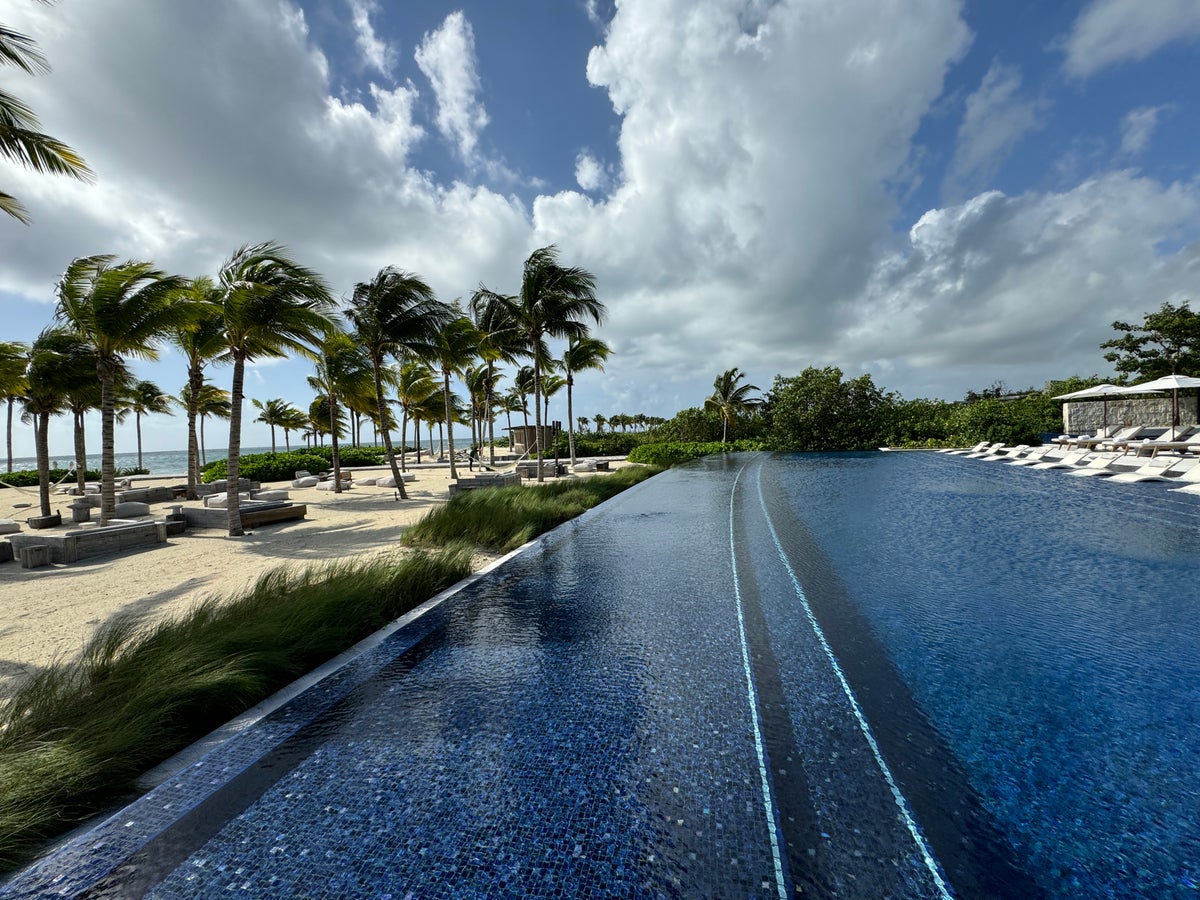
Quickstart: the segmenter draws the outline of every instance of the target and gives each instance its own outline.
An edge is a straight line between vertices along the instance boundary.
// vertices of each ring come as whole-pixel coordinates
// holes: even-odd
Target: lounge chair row
[[[1139,429],[1126,429],[1107,437],[1061,439],[1038,447],[1022,445],[1007,448],[1002,444],[982,444],[957,454],[968,458],[977,458],[1037,469],[1061,469],[1076,477],[1099,477],[1118,483],[1134,483],[1146,481],[1179,482],[1177,490],[1200,494],[1200,426],[1186,426],[1169,431],[1158,438],[1138,440]]]

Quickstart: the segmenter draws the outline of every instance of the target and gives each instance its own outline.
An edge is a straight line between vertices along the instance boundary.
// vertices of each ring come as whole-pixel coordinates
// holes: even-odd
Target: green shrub
[[[587,432],[575,434],[576,457],[609,456],[627,456],[633,448],[647,441],[649,436],[644,432]],[[555,446],[561,459],[569,455],[568,435],[564,432],[559,435]]]
[[[434,509],[405,533],[403,540],[406,544],[445,545],[464,540],[492,550],[503,552],[511,550],[656,473],[656,468],[626,467],[606,475],[526,487],[482,488],[458,494],[443,507]]]
[[[470,552],[460,547],[437,553],[348,562],[296,572],[282,567],[261,577],[249,594],[233,599],[212,598],[180,617],[151,625],[120,615],[102,626],[78,659],[49,666],[20,684],[0,713],[0,870],[22,863],[37,844],[84,820],[130,791],[139,774],[467,575],[470,570]]]
[[[239,476],[245,478],[261,482],[291,481],[296,470],[306,470],[314,473],[328,469],[330,465],[327,459],[319,454],[304,450],[287,453],[269,454],[252,454],[239,458]],[[207,483],[227,477],[226,460],[222,459],[209,464],[202,472],[202,481]]]
[[[0,472],[0,490],[6,486],[19,487],[37,487],[39,483],[37,469],[32,470],[18,470],[11,472]],[[65,483],[74,483],[77,477],[72,473],[67,477],[70,470],[61,468],[53,468],[48,471],[51,485],[66,479]],[[115,470],[117,478],[133,475],[148,474],[148,470],[135,468],[123,468]],[[101,481],[101,473],[97,470],[86,470],[84,480],[96,482]]]
[[[640,445],[629,454],[630,461],[662,468],[673,466],[713,454],[727,452],[760,451],[765,449],[764,443],[756,440],[741,440],[730,442],[671,442]]]

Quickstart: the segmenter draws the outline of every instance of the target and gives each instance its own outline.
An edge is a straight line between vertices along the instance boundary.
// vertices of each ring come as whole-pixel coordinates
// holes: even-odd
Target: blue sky
[[[669,414],[702,402],[718,372],[737,365],[760,387],[810,366],[834,365],[906,396],[956,398],[1000,380],[1017,389],[1072,375],[1112,374],[1099,349],[1114,319],[1138,319],[1164,302],[1194,298],[1200,269],[1200,191],[1195,86],[1200,68],[1200,5],[1193,0],[1075,0],[1060,2],[816,0],[519,0],[455,4],[358,0],[211,0],[203,4],[149,0],[13,0],[4,22],[38,39],[55,70],[38,78],[0,69],[0,86],[31,103],[48,131],[78,148],[98,174],[92,186],[31,174],[0,160],[0,180],[30,208],[33,226],[0,220],[0,315],[6,339],[31,340],[52,318],[54,281],[73,257],[107,252],[187,275],[210,273],[240,244],[275,238],[327,278],[339,297],[389,263],[424,275],[444,299],[467,296],[480,283],[512,293],[529,251],[554,242],[566,262],[592,270],[611,315],[598,332],[617,350],[606,371],[579,378],[579,412]],[[308,404],[306,362],[252,366],[247,394]],[[182,420],[159,417],[143,425],[150,449],[182,447]],[[134,369],[175,392],[184,379],[176,354]],[[64,454],[71,446],[64,421],[51,436]],[[246,422],[248,444],[267,442],[266,430]],[[16,453],[32,454],[32,438],[21,430]]]

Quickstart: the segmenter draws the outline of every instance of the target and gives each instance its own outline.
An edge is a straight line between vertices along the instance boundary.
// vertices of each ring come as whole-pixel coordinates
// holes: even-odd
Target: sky
[[[33,106],[45,130],[79,150],[97,175],[93,184],[33,173],[0,159],[0,184],[26,205],[34,224],[0,218],[0,339],[30,341],[53,320],[55,282],[73,258],[105,252],[187,276],[212,274],[240,245],[274,239],[324,276],[339,299],[388,264],[423,276],[443,300],[466,299],[479,286],[515,294],[524,260],[535,248],[555,244],[562,262],[592,271],[609,315],[594,332],[615,349],[605,370],[577,376],[576,414],[671,414],[702,403],[718,373],[739,366],[760,389],[811,366],[834,366],[904,396],[955,399],[999,381],[1017,390],[1073,375],[1113,374],[1100,349],[1116,320],[1137,321],[1164,303],[1195,299],[1200,270],[1200,99],[1200,4],[1194,0],[591,0],[474,0],[452,5],[422,0],[59,0],[54,5],[8,0],[3,23],[36,39],[54,71],[35,77],[0,68],[0,86]],[[247,370],[247,397],[309,404],[310,362],[257,363]],[[133,372],[176,394],[186,375],[178,354],[165,348],[157,361],[132,361]],[[184,418],[155,416],[142,423],[147,450],[184,447]],[[270,443],[248,403],[243,445]],[[60,419],[51,431],[52,453],[70,453],[69,423]],[[15,455],[33,455],[31,430],[17,427]],[[118,451],[133,450],[132,425],[118,428]],[[225,431],[210,421],[207,444],[220,445]],[[227,388],[231,371],[217,368],[212,377]],[[97,423],[89,426],[89,447],[100,447]]]

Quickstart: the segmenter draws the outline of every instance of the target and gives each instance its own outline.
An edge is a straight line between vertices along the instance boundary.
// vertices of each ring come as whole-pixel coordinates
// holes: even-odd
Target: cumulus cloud
[[[356,43],[367,65],[387,77],[391,78],[397,55],[395,49],[377,36],[371,21],[371,14],[378,11],[378,4],[373,0],[348,0],[351,13]]]
[[[611,181],[607,168],[589,152],[585,150],[579,153],[576,158],[575,173],[576,181],[583,190],[589,192],[596,192],[605,190]]]
[[[1092,373],[1099,367],[1098,344],[1112,336],[1110,323],[1117,319],[1139,320],[1144,312],[1188,287],[1200,262],[1200,243],[1174,253],[1162,250],[1163,238],[1192,235],[1200,212],[1200,187],[1194,184],[1166,184],[1116,171],[1060,193],[1007,196],[999,192],[983,193],[959,205],[928,211],[910,230],[906,246],[879,261],[858,308],[859,321],[844,337],[862,356],[929,370],[994,366],[997,372],[1024,366],[1044,372],[1048,361],[1059,375]]]
[[[1123,119],[1121,125],[1121,139],[1120,152],[1122,156],[1131,158],[1139,155],[1146,149],[1159,123],[1160,117],[1171,108],[1165,105],[1145,107],[1130,111]]]
[[[966,99],[964,116],[959,129],[956,151],[943,186],[943,194],[956,199],[974,192],[987,185],[1022,138],[1039,126],[1038,103],[1021,95],[1021,77],[1017,68],[996,62],[989,68],[978,89]]]
[[[464,161],[474,162],[479,135],[489,122],[485,108],[478,98],[481,86],[477,71],[474,34],[471,24],[460,10],[449,14],[437,30],[425,35],[415,54],[416,63],[432,84],[437,104],[436,124],[442,135],[454,144]]]
[[[1143,0],[1094,0],[1078,16],[1064,42],[1066,72],[1075,77],[1086,78],[1109,66],[1146,58],[1168,44],[1200,38],[1200,5],[1192,0],[1156,0],[1150,4]]]

